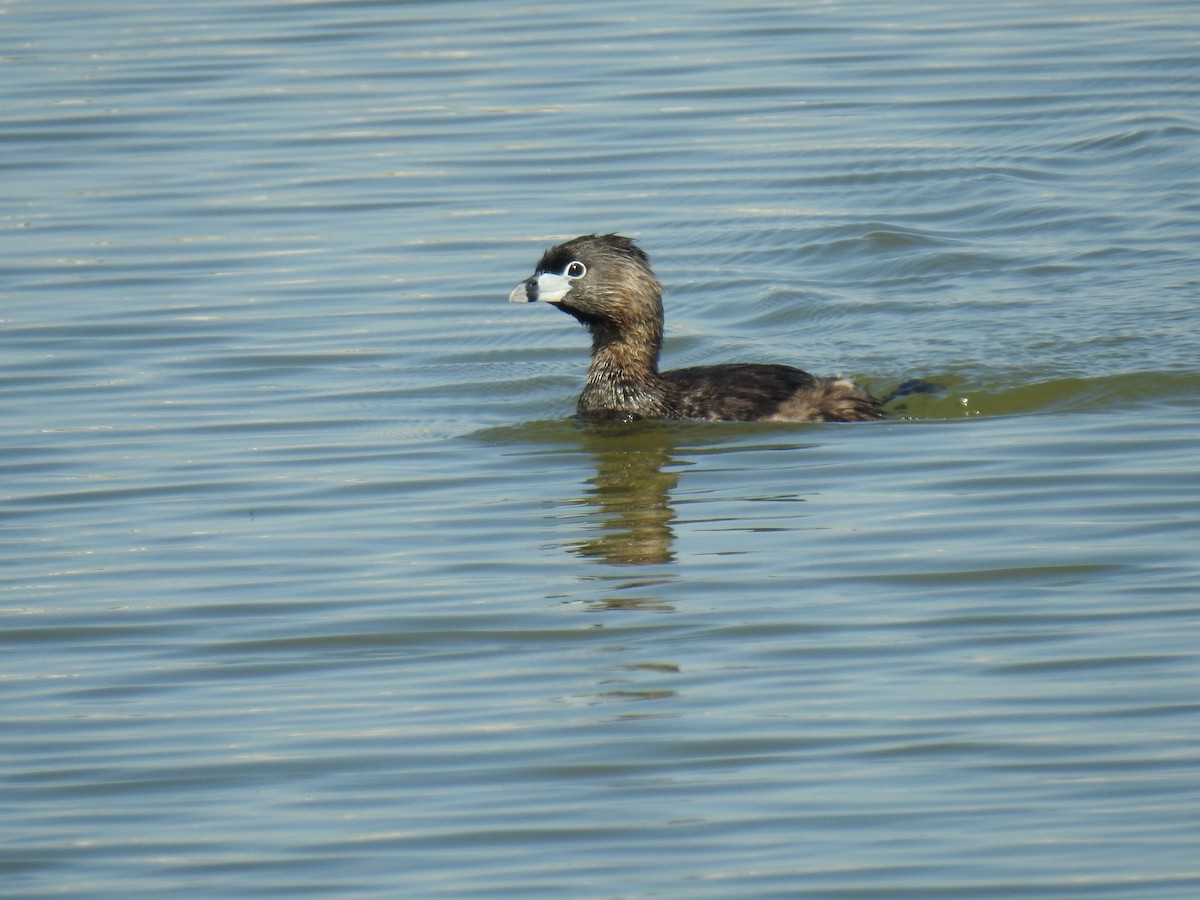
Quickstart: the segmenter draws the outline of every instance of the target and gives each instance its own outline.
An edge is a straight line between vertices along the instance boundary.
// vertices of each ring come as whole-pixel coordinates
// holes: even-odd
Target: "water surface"
[[[0,873],[11,896],[969,897],[1192,898],[1200,887],[1200,531],[1197,139],[1200,134],[1200,15],[1191,2],[1025,4],[564,4],[323,2],[29,3],[1,4],[0,415],[2,662]],[[585,424],[572,420],[588,336],[555,309],[504,303],[547,245],[579,233],[614,229],[639,238],[668,288],[667,365],[759,359],[854,375],[881,393],[912,376],[942,385],[871,425]]]

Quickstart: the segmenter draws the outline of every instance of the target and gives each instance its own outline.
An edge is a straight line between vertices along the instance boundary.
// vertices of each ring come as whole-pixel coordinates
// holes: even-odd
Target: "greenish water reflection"
[[[579,431],[582,447],[594,457],[596,473],[589,481],[584,496],[593,508],[599,528],[597,536],[571,548],[580,555],[615,565],[642,565],[672,561],[675,536],[672,529],[675,513],[669,498],[678,481],[678,473],[669,467],[675,460],[677,442],[671,428],[662,422],[585,426]]]
[[[736,449],[750,442],[761,449],[764,436],[776,435],[787,438],[780,446],[798,448],[808,445],[798,437],[821,425],[799,425],[792,423],[723,423],[640,421],[629,423],[595,423],[571,419],[486,430],[475,437],[488,443],[534,445],[543,453],[545,445],[553,445],[557,450],[587,455],[595,474],[584,482],[581,496],[571,502],[583,507],[590,537],[565,543],[564,549],[579,556],[615,566],[647,566],[674,562],[676,537],[673,526],[676,516],[671,497],[678,484],[680,471],[695,455]],[[634,599],[613,599],[612,605],[645,607],[659,602],[651,598]]]

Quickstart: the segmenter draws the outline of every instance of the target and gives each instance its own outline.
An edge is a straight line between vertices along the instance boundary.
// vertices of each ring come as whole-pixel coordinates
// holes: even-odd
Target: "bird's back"
[[[661,378],[673,388],[679,418],[746,421],[858,421],[884,418],[884,413],[878,402],[864,389],[845,378],[817,378],[802,370],[784,365],[760,364],[729,364],[678,369],[662,373]]]

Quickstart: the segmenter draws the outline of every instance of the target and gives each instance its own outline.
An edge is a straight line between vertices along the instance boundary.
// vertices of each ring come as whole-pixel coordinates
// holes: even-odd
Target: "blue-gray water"
[[[921,897],[1194,898],[1200,890],[1200,14],[1195,1],[899,3],[136,2],[0,2],[0,895],[16,897]],[[636,235],[668,285],[667,365],[759,359],[854,375],[881,392],[908,377],[944,385],[880,425],[581,425],[570,419],[589,345],[585,331],[552,308],[504,302],[547,244],[585,231]]]

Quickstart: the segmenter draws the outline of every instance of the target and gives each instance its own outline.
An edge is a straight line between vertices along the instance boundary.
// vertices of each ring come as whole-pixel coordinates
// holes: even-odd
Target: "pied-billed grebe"
[[[648,256],[629,238],[612,234],[581,236],[545,251],[533,275],[516,286],[509,295],[510,302],[544,301],[555,304],[589,328],[594,342],[585,386],[576,406],[581,417],[617,419],[650,418],[755,421],[811,421],[834,422],[882,419],[885,415],[879,402],[864,389],[846,378],[818,378],[792,366],[765,364],[734,364],[694,367],[661,372],[657,369],[663,334],[662,287],[650,268]]]

